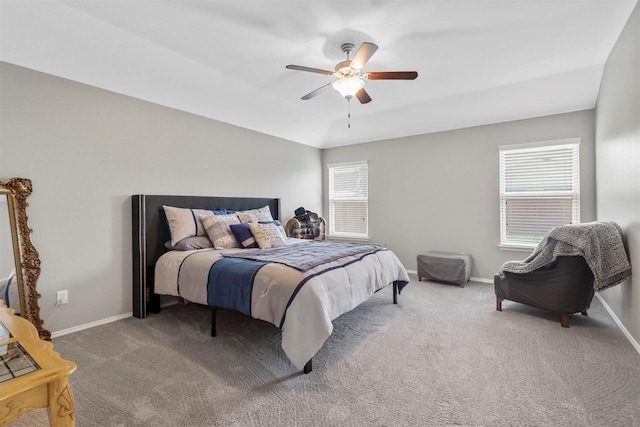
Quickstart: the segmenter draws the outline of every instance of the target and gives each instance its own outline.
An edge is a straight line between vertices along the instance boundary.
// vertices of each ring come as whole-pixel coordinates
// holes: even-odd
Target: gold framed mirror
[[[19,315],[32,323],[38,331],[40,338],[51,341],[51,333],[44,328],[43,322],[40,316],[38,301],[41,296],[36,289],[37,281],[41,271],[39,255],[31,242],[30,235],[32,231],[29,227],[26,209],[28,205],[27,198],[32,192],[32,184],[30,180],[25,178],[13,178],[6,181],[0,181],[0,234],[0,279],[12,279],[17,286],[17,292],[19,303]],[[5,300],[5,295],[0,293],[0,299]],[[15,277],[13,274],[12,265],[15,269]],[[18,301],[14,301],[11,306],[15,305]]]

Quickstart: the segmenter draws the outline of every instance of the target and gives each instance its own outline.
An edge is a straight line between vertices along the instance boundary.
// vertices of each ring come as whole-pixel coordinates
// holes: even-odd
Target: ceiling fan
[[[419,74],[415,71],[397,71],[375,72],[362,73],[365,65],[378,48],[374,43],[363,42],[351,60],[350,58],[355,46],[353,43],[345,43],[341,45],[341,51],[347,55],[347,60],[339,63],[335,66],[335,71],[326,70],[296,65],[286,65],[287,69],[311,72],[337,77],[338,79],[319,88],[303,96],[301,100],[308,100],[331,88],[335,89],[348,100],[350,100],[355,97],[363,104],[370,102],[371,98],[364,88],[365,83],[363,79],[374,80],[415,80]]]

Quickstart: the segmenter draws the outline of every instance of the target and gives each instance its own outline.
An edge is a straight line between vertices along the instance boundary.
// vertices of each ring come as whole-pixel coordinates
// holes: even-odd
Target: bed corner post
[[[138,318],[145,318],[147,314],[147,309],[146,304],[147,300],[146,277],[146,253],[145,249],[146,245],[145,230],[145,195],[132,195],[132,241],[133,263],[133,315]]]
[[[310,373],[312,370],[312,359],[309,359],[309,360],[305,365],[303,369],[303,372],[306,374]]]
[[[393,283],[393,304],[397,304],[398,290],[398,283],[399,282],[395,281]]]

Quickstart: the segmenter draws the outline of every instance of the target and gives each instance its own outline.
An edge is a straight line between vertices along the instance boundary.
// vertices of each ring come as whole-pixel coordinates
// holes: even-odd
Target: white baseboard
[[[605,301],[600,295],[599,293],[594,294],[599,300],[602,304],[606,310],[611,316],[620,329],[627,338],[638,353],[640,353],[640,345],[628,331],[613,311]]]
[[[471,276],[473,277],[470,277],[470,281],[478,282],[483,283],[487,283],[494,284],[493,279],[487,279],[475,277]],[[417,270],[407,270],[406,269],[407,273],[412,274],[417,276]]]
[[[51,337],[54,338],[77,332],[97,326],[107,324],[134,316],[132,312],[96,321],[55,332],[52,332]],[[161,303],[161,308],[165,308],[174,305],[178,303],[177,299],[174,301],[168,301],[162,304]]]
[[[134,313],[131,312],[116,316],[115,316],[81,325],[59,331],[53,332],[50,337],[54,338],[77,332],[97,326],[106,324],[110,323],[127,318],[132,317]]]
[[[471,276],[473,277],[470,277],[470,281],[485,283],[491,284],[495,283],[493,279],[488,279],[475,277]]]

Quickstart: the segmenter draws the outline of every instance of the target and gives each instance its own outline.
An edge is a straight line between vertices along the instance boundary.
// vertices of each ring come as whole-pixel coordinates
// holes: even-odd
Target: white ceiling
[[[637,0],[390,1],[254,1],[232,0],[195,1],[91,0],[48,1],[0,0],[0,60],[316,147],[324,148],[594,108],[605,61]],[[346,59],[338,47],[345,42],[359,43],[371,40],[380,47],[365,67],[365,71],[419,71],[415,81],[366,81],[366,88],[373,101],[365,105],[351,101],[351,128],[347,128],[348,102],[332,89],[306,102],[299,98],[336,78],[285,69],[285,65],[292,64],[332,70],[336,63]]]

